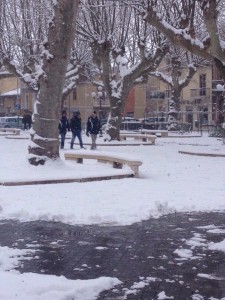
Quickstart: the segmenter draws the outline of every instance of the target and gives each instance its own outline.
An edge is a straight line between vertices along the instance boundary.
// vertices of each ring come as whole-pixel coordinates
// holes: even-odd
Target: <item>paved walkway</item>
[[[207,299],[215,300],[225,298],[225,252],[209,250],[209,243],[216,243],[225,239],[225,213],[215,213],[175,214],[134,224],[130,226],[73,226],[51,222],[35,222],[21,223],[7,220],[0,223],[0,245],[19,248],[30,248],[42,251],[34,253],[35,259],[27,261],[25,260],[19,270],[23,272],[34,272],[48,274],[63,275],[70,279],[89,279],[104,276],[116,277],[124,283],[112,290],[104,292],[99,296],[98,300],[135,299],[143,300],[160,299],[172,299],[179,300],[192,299],[196,300]]]

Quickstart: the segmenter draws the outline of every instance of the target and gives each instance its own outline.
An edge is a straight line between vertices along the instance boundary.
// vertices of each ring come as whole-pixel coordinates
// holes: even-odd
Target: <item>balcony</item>
[[[110,106],[109,99],[107,98],[102,99],[96,98],[94,98],[93,101],[93,107],[96,108],[101,108],[99,107],[103,108],[106,107],[104,108],[109,108]]]
[[[170,89],[166,90],[165,90],[164,94],[165,92],[165,99],[168,99],[166,100],[171,99],[172,95],[172,90]],[[183,91],[181,91],[181,99],[183,96]]]
[[[154,100],[154,99],[158,100],[156,99],[165,99],[165,92],[159,91],[153,91],[151,92],[147,95],[149,98]]]
[[[190,99],[196,101],[198,101],[199,104],[201,101],[209,100],[210,98],[210,88],[202,88],[200,89],[190,89]]]

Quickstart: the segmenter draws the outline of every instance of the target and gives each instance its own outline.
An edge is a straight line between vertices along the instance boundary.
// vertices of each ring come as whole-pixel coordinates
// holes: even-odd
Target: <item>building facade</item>
[[[12,115],[10,116],[12,116],[17,114],[20,107],[18,104],[20,103],[20,86],[19,81],[16,77],[9,74],[10,73],[6,74],[4,70],[5,77],[0,71],[1,78],[0,81],[0,116]]]
[[[219,73],[213,65],[209,65],[199,67],[188,86],[184,88],[181,94],[180,121],[186,123],[190,123],[193,129],[197,128],[197,122],[203,126],[219,124],[224,120],[223,110],[224,112],[224,93],[222,88],[223,82]],[[157,78],[150,76],[148,81],[144,83],[135,84],[130,91],[126,103],[123,114],[125,116],[138,118],[153,117],[157,116],[167,118],[169,100],[171,96],[171,88]],[[101,119],[106,119],[110,111],[110,104],[107,95],[101,88],[97,88],[87,81],[80,81],[67,98],[64,103],[63,107],[67,112],[70,119],[74,111],[79,110],[84,124],[93,110],[97,111]],[[37,95],[37,92],[28,88],[21,80],[12,75],[0,78],[0,115],[22,115],[26,112],[32,112]],[[181,70],[184,74],[186,70]]]
[[[209,64],[207,65],[198,67],[196,72],[188,86],[183,89],[181,94],[180,111],[180,122],[191,124],[192,128],[196,130],[200,123],[202,127],[212,125],[220,124],[224,119],[223,111],[224,95],[222,88],[219,88],[224,84],[219,73],[214,66]],[[159,78],[150,77],[146,91],[146,116],[167,116],[168,110],[169,100],[171,97],[171,87],[158,79]],[[182,71],[185,75],[185,70]]]

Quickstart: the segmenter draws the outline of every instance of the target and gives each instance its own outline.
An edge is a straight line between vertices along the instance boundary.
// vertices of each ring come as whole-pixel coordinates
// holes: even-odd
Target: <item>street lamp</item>
[[[101,124],[102,120],[102,101],[103,95],[102,88],[103,87],[99,86],[98,87],[97,97],[99,100],[100,107],[99,112],[100,128],[100,135],[98,136],[102,137],[103,136],[102,133],[102,128]]]
[[[101,121],[102,118],[102,100],[103,96],[102,87],[100,86],[98,86],[97,97],[97,98],[99,101],[100,106],[99,113],[99,117]]]
[[[98,86],[97,89],[97,93],[93,92],[92,95],[92,97],[94,100],[97,99],[99,103],[99,119],[101,125],[102,117],[102,101],[104,96],[104,92],[102,90],[104,89],[100,86]],[[100,135],[98,136],[102,137],[103,136],[102,133],[102,127],[100,127]]]

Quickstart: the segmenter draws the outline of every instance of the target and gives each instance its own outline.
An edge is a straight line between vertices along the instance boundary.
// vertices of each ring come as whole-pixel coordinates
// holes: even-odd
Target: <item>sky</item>
[[[209,137],[206,132],[202,137],[185,136],[162,138],[157,138],[155,145],[132,146],[132,140],[127,140],[128,146],[98,146],[97,152],[137,158],[143,162],[137,178],[131,178],[80,183],[16,186],[0,186],[0,223],[6,219],[17,220],[22,222],[39,220],[52,221],[57,221],[72,225],[85,224],[129,225],[152,217],[157,218],[163,215],[176,212],[213,211],[225,211],[225,202],[224,157],[209,157],[180,154],[179,151],[190,151],[198,153],[214,153],[225,154],[225,147],[220,139]],[[93,280],[70,280],[62,276],[27,273],[20,274],[15,268],[24,259],[35,258],[35,249],[20,249],[4,247],[0,244],[0,282],[4,283],[0,291],[0,299],[37,300],[53,299],[60,300],[73,295],[77,300],[89,300],[96,299],[100,292],[120,284],[120,278],[97,278]],[[0,163],[1,167],[0,182],[45,179],[70,178],[123,174],[131,173],[128,166],[123,169],[113,169],[110,164],[103,164],[90,160],[85,161],[82,165],[72,161],[65,161],[63,156],[65,152],[78,151],[89,151],[90,145],[87,150],[80,150],[76,144],[73,151],[69,149],[70,139],[66,140],[65,150],[60,151],[61,161],[37,167],[29,165],[27,159],[29,138],[28,132],[22,132],[20,139],[10,139],[0,135]],[[210,244],[210,248],[225,251],[225,241],[217,245]],[[190,256],[191,252],[176,253],[182,256]],[[83,136],[84,142],[90,142],[90,138]],[[103,142],[99,137],[97,142]],[[159,295],[163,300],[163,294]]]

